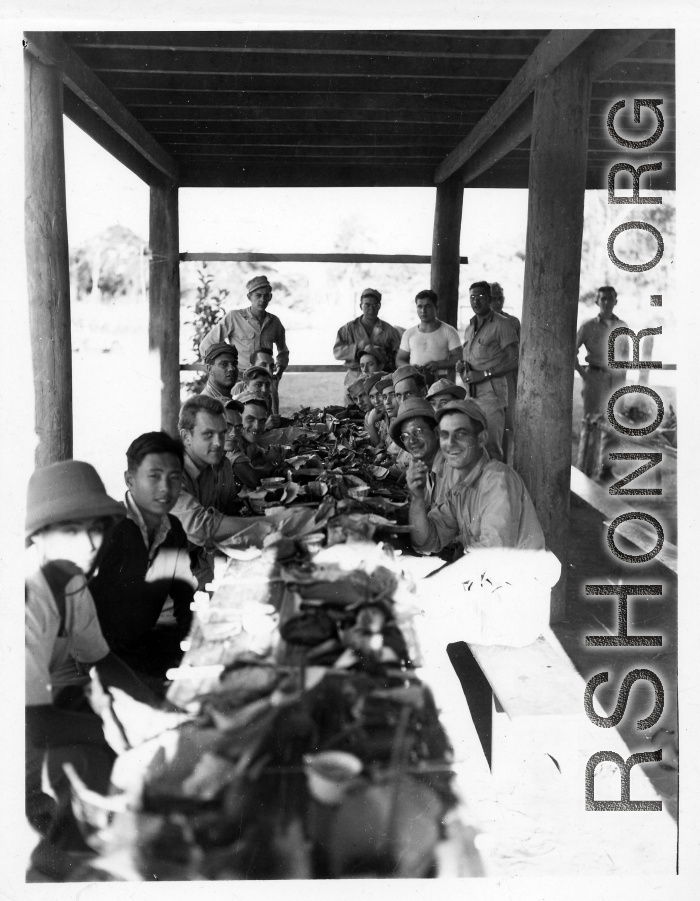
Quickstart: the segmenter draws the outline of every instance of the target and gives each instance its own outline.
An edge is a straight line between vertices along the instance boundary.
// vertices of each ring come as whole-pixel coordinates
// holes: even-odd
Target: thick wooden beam
[[[45,32],[26,32],[25,36],[26,50],[46,64],[58,69],[62,82],[96,113],[109,124],[114,131],[135,148],[149,163],[161,172],[173,183],[177,182],[177,165],[162,147],[115,97],[92,71],[58,35]]]
[[[177,422],[180,405],[180,380],[179,349],[180,312],[179,245],[178,210],[178,187],[151,186],[150,193],[149,240],[151,253],[149,291],[149,351],[158,355],[161,384],[161,429],[177,437]]]
[[[514,467],[524,479],[533,500],[549,547],[562,562],[562,577],[552,593],[552,622],[565,617],[572,408],[576,324],[579,292],[591,80],[585,53],[572,54],[556,70],[536,83],[530,167],[523,312],[516,415]]]
[[[460,177],[450,179],[437,186],[433,236],[431,275],[431,289],[438,294],[438,317],[447,323],[456,327],[458,318],[459,283],[460,267],[460,240],[464,190]]]
[[[212,252],[206,253],[185,252],[180,254],[181,261],[208,261],[261,262],[307,262],[330,263],[398,263],[421,264],[431,263],[431,257],[422,255],[396,254],[372,254],[330,253],[326,254],[306,253],[277,254],[245,252],[217,253]],[[468,257],[460,257],[460,263],[468,263]]]
[[[134,146],[125,140],[102,118],[68,88],[63,86],[64,114],[96,142],[126,167],[140,178],[147,184],[169,184],[170,182],[162,172],[154,167],[136,150]]]
[[[532,117],[533,99],[528,97],[518,110],[477,150],[471,154],[462,170],[465,185],[472,181],[485,172],[529,137],[532,131]],[[592,79],[598,78],[606,73],[615,63],[629,55],[638,47],[647,41],[656,31],[639,29],[631,31],[610,31],[596,34],[592,44],[590,38],[587,44],[590,50],[589,63]]]
[[[73,453],[72,394],[72,367],[69,268],[63,135],[62,86],[58,72],[25,53],[25,238],[31,345],[35,396],[35,427],[38,438],[35,460],[37,467],[71,458]]]
[[[287,31],[265,32],[258,31],[224,32],[211,31],[133,32],[72,32],[68,39],[72,46],[83,48],[148,51],[161,50],[219,53],[224,56],[230,53],[323,55],[330,52],[336,55],[401,57],[410,56],[437,58],[445,56],[465,59],[496,56],[528,58],[544,31],[512,32],[453,32],[441,34],[410,31],[406,32],[350,31]]]
[[[504,124],[533,90],[538,79],[547,75],[583,43],[592,32],[591,30],[559,30],[550,32],[540,43],[531,57],[518,72],[506,89],[498,98],[475,128],[468,135],[436,169],[435,178],[436,183],[441,183],[463,166],[466,161]]]

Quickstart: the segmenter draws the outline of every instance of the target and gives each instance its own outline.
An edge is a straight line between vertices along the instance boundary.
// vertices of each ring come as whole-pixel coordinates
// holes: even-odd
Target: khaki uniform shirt
[[[58,606],[45,576],[39,569],[26,580],[25,621],[25,706],[52,705],[54,692],[68,685],[86,684],[90,679],[80,671],[76,663],[92,664],[106,657],[110,650],[101,630],[92,596],[82,573],[72,576],[65,586],[65,616],[63,633],[59,635],[61,622]]]
[[[193,573],[201,586],[213,578],[213,537],[225,515],[235,515],[238,509],[236,484],[230,462],[225,456],[217,466],[206,466],[200,471],[185,450],[182,487],[180,495],[171,512],[180,520],[188,539]]]
[[[430,533],[424,545],[413,540],[414,548],[422,553],[438,553],[455,539],[459,539],[466,552],[470,549],[495,547],[545,549],[545,540],[533,504],[521,478],[510,466],[491,459],[483,449],[482,456],[466,478],[461,478],[446,490],[444,498],[428,511]]]
[[[612,319],[608,321],[601,319],[600,315],[582,324],[577,333],[576,342],[577,351],[583,344],[587,351],[586,362],[595,369],[608,370],[608,339],[610,334],[614,329],[628,326],[625,322],[613,314]],[[626,335],[616,339],[616,360],[629,360],[629,339]],[[625,370],[613,370],[621,373]]]
[[[261,324],[252,314],[251,307],[230,311],[201,341],[199,350],[202,361],[211,345],[225,341],[237,347],[239,363],[244,370],[248,368],[251,355],[262,347],[277,347],[276,363],[284,368],[288,365],[289,351],[286,345],[286,336],[284,327],[278,317],[267,312]]]
[[[380,319],[375,322],[371,336],[368,336],[360,316],[339,329],[333,349],[334,357],[338,360],[343,360],[347,369],[345,380],[345,385],[350,384],[358,378],[360,371],[356,356],[358,349],[371,345],[383,348],[387,354],[387,366],[392,370],[395,362],[395,356],[401,342],[401,335],[395,327]]]

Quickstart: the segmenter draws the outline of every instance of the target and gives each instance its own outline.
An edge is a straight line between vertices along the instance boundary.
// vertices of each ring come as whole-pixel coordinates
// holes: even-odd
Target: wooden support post
[[[159,368],[161,383],[161,428],[173,436],[177,435],[177,424],[180,402],[179,334],[180,328],[179,230],[178,225],[178,186],[150,186],[149,242],[151,254],[149,292],[149,351],[159,354]]]
[[[460,238],[464,191],[462,176],[458,173],[437,185],[431,265],[431,288],[439,295],[438,318],[453,326],[457,327],[458,313],[460,263]]]
[[[73,451],[72,395],[72,374],[69,269],[63,135],[62,84],[55,70],[41,63],[29,54],[25,54],[25,238],[30,330],[35,398],[35,428],[39,441],[35,456],[36,467],[71,458]]]
[[[551,621],[565,618],[567,547],[572,431],[572,405],[577,311],[578,307],[591,82],[588,58],[582,50],[570,56],[548,76],[540,78],[536,86],[530,164],[524,298],[516,420],[515,468],[525,481],[534,502],[548,546],[562,562],[562,577],[552,593]]]

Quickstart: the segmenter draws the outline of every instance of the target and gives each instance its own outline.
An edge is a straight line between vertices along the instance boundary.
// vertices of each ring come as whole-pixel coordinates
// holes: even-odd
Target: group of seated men
[[[69,460],[36,470],[28,487],[26,539],[35,552],[35,568],[26,583],[26,651],[27,809],[30,822],[43,837],[31,861],[36,878],[65,878],[74,864],[71,852],[87,850],[71,812],[69,783],[62,765],[69,761],[89,788],[105,793],[114,756],[104,738],[101,723],[86,700],[85,689],[93,666],[101,681],[155,707],[167,706],[162,694],[164,672],[179,661],[182,642],[190,628],[194,593],[212,581],[214,544],[250,526],[250,517],[241,517],[240,487],[256,485],[283,461],[279,446],[260,443],[265,432],[280,427],[276,385],[282,372],[271,351],[254,340],[239,381],[239,350],[227,340],[203,341],[208,379],[203,392],[185,401],[179,415],[179,439],[157,431],[137,437],[126,450],[126,494],[122,505],[109,497],[96,471],[90,464]],[[544,537],[525,485],[512,468],[489,452],[489,412],[468,390],[440,373],[460,362],[453,351],[438,359],[434,368],[414,365],[404,357],[392,357],[392,348],[355,339],[353,378],[348,383],[349,400],[364,413],[364,425],[372,446],[385,448],[409,490],[413,548],[421,554],[439,553],[452,545],[465,551],[484,547],[544,549]],[[54,799],[43,791],[41,773],[45,765]],[[499,373],[479,372],[482,381]],[[371,334],[375,341],[382,337],[382,327]],[[440,377],[427,386],[426,374]]]

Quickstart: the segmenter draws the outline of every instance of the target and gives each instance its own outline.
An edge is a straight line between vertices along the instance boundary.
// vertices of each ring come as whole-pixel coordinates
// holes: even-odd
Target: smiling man
[[[285,329],[278,317],[267,312],[272,296],[272,288],[266,276],[257,276],[246,283],[247,295],[250,304],[248,308],[230,311],[200,342],[200,356],[205,359],[212,345],[224,342],[232,344],[236,347],[239,359],[244,362],[251,360],[251,355],[259,349],[277,347],[277,354],[274,375],[279,381],[289,362],[289,351],[286,345]]]
[[[393,326],[379,318],[382,294],[374,288],[365,288],[360,298],[361,316],[347,323],[339,329],[333,349],[334,358],[345,362],[347,370],[344,384],[346,388],[360,376],[360,363],[358,359],[358,352],[370,346],[379,347],[386,353],[387,365],[380,368],[394,369],[395,358],[401,339],[398,330]],[[346,390],[345,404],[349,401]]]
[[[127,450],[125,517],[108,531],[97,559],[97,574],[90,585],[103,633],[108,643],[137,673],[162,678],[169,667],[177,664],[181,655],[180,642],[188,633],[192,616],[190,607],[198,584],[191,571],[186,534],[179,520],[170,513],[179,496],[183,477],[183,447],[180,441],[162,432],[150,432],[136,438]]]
[[[266,370],[269,374],[271,378],[270,390],[271,410],[272,415],[279,415],[278,379],[275,375],[275,365],[274,356],[271,348],[263,347],[252,353],[250,360],[250,367],[260,367]],[[234,397],[247,391],[245,376],[234,387],[231,394]]]
[[[181,492],[172,511],[182,524],[188,539],[192,569],[201,590],[213,577],[214,542],[229,537],[250,524],[250,518],[243,519],[235,515],[240,509],[234,477],[230,462],[225,458],[225,444],[228,429],[223,406],[218,400],[202,395],[188,398],[180,411],[178,426],[184,447],[184,466]]]
[[[460,374],[470,397],[476,400],[486,416],[487,426],[486,450],[491,458],[499,461],[503,459],[503,437],[505,425],[505,412],[508,402],[507,374],[518,369],[518,337],[512,322],[491,309],[491,287],[487,281],[472,283],[469,290],[471,307],[475,314],[465,332],[462,361],[458,363],[456,369]]]
[[[238,376],[238,352],[236,348],[227,342],[219,342],[210,346],[204,359],[207,368],[208,378],[207,384],[201,393],[207,396],[213,397],[224,402],[230,398],[232,389],[236,383]]]
[[[465,550],[496,547],[541,549],[545,547],[544,538],[533,504],[520,476],[506,464],[490,459],[485,449],[487,433],[485,415],[473,400],[467,399],[447,404],[435,413],[441,450],[448,466],[456,470],[456,480],[447,490],[442,500],[429,510],[426,501],[427,466],[419,461],[408,470],[407,483],[411,496],[409,522],[413,528],[412,541],[414,548],[421,553],[438,553],[456,538]]]
[[[412,397],[400,404],[396,419],[392,423],[390,429],[392,440],[410,456],[409,471],[418,465],[422,474],[424,466],[427,470],[425,486],[426,503],[428,507],[442,499],[446,489],[456,478],[457,470],[446,466],[437,435],[437,422],[432,406],[422,397]]]

